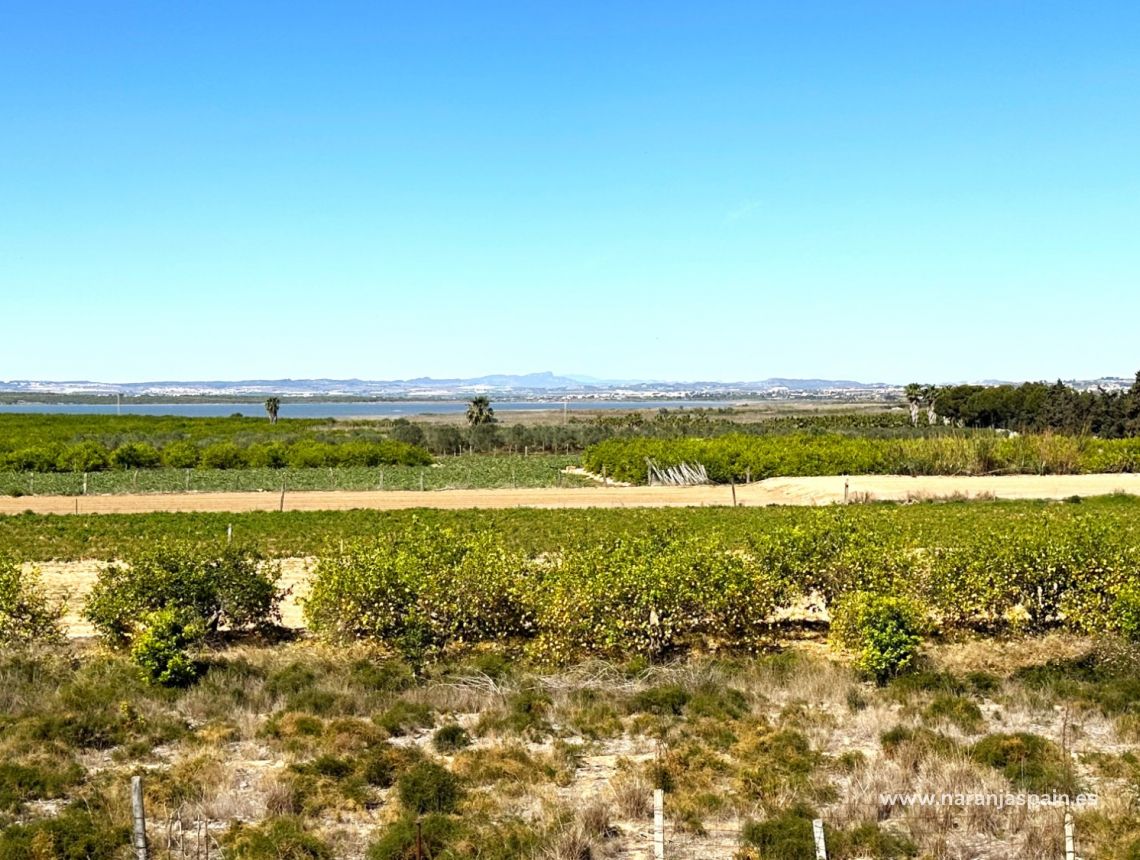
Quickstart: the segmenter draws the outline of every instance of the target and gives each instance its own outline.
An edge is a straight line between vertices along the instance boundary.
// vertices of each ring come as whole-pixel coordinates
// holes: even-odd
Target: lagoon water
[[[35,403],[0,404],[0,413],[165,415],[189,417],[225,417],[238,413],[248,416],[259,417],[265,414],[260,403],[241,402],[221,403],[198,403],[178,402],[117,405],[111,402],[97,404]],[[396,418],[430,414],[460,415],[466,412],[467,401],[384,401],[380,402],[286,402],[281,404],[280,415],[284,418]],[[736,401],[671,400],[591,400],[533,401],[491,401],[497,415],[565,409],[569,412],[588,410],[700,409],[729,407],[740,404]]]

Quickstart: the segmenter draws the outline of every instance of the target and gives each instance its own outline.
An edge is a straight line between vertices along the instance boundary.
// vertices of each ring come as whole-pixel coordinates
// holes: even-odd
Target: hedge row
[[[493,535],[410,529],[320,556],[306,610],[311,629],[332,639],[371,639],[413,652],[486,642],[524,640],[537,656],[557,660],[586,655],[664,654],[680,648],[754,647],[767,639],[781,610],[795,612],[810,599],[833,611],[855,595],[877,594],[905,598],[941,628],[1039,630],[1061,626],[1087,632],[1118,630],[1126,623],[1140,568],[1140,543],[1134,533],[1091,528],[1085,523],[1044,518],[990,532],[982,530],[954,545],[919,546],[889,529],[856,528],[842,511],[801,524],[777,527],[753,536],[745,550],[732,548],[713,538],[658,533],[598,541],[585,540],[534,558],[514,549]]]
[[[281,442],[262,442],[243,447],[231,441],[220,441],[203,446],[187,441],[171,442],[160,448],[145,442],[126,442],[112,449],[91,440],[64,446],[53,445],[25,448],[0,454],[0,470],[35,472],[95,472],[113,469],[145,469],[161,467],[223,469],[258,468],[304,468],[339,466],[430,465],[434,460],[424,448],[393,440],[366,441],[362,440],[333,443],[305,439],[288,444]]]
[[[646,484],[648,459],[663,468],[685,463],[704,465],[711,480],[720,483],[780,476],[859,474],[968,475],[1001,473],[1048,474],[1127,472],[1140,471],[1140,438],[1105,440],[1092,438],[1042,435],[1006,437],[995,434],[975,434],[903,439],[860,438],[841,435],[762,437],[739,434],[710,438],[651,439],[647,438],[612,439],[590,447],[583,455],[583,464],[589,471],[632,483]]]

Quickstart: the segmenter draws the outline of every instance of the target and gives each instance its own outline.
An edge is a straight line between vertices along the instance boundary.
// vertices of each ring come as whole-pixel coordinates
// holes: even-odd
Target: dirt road
[[[735,487],[736,502],[743,505],[817,505],[844,501],[845,492],[853,500],[898,500],[954,497],[1020,499],[1100,495],[1121,492],[1140,495],[1140,474],[1099,474],[1095,475],[951,477],[945,476],[830,476],[772,479]],[[500,489],[479,490],[332,492],[289,492],[284,499],[285,510],[341,510],[357,508],[390,510],[422,507],[444,509],[536,507],[541,508],[731,506],[734,492],[729,486],[675,487],[597,487],[578,488]],[[89,496],[30,496],[0,499],[0,514],[28,511],[44,514],[178,512],[203,511],[228,512],[278,510],[282,496],[269,492],[236,492]]]

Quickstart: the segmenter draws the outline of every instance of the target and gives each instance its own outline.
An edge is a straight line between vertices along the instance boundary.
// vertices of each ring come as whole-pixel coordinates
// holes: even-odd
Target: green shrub
[[[1140,644],[1140,586],[1131,583],[1119,591],[1116,597],[1113,609],[1116,625],[1122,635],[1131,643]]]
[[[815,847],[811,818],[797,811],[788,811],[760,822],[754,821],[746,821],[742,829],[741,836],[743,843],[759,848],[760,856],[766,860],[802,860],[815,856]]]
[[[291,817],[270,818],[254,826],[235,823],[222,839],[225,856],[229,860],[330,860],[334,855],[327,843],[307,831],[300,819]]]
[[[244,451],[232,442],[219,442],[208,445],[200,451],[198,464],[201,468],[214,469],[234,469],[243,468],[248,465]]]
[[[403,699],[399,699],[386,710],[374,718],[374,722],[393,736],[405,735],[410,730],[431,727],[434,723],[434,717],[432,711],[426,704],[409,702]]]
[[[119,643],[129,642],[135,634],[140,618],[153,611],[173,608],[184,619],[195,619],[207,635],[224,626],[232,630],[264,628],[279,620],[278,604],[283,594],[276,589],[277,567],[264,564],[257,552],[234,544],[212,550],[188,543],[170,543],[136,554],[124,564],[115,563],[100,569],[96,583],[88,597],[84,613],[100,633]]]
[[[690,700],[690,693],[678,684],[671,684],[649,688],[636,694],[630,702],[630,710],[635,713],[639,712],[650,713],[660,716],[673,716],[680,715]]]
[[[368,849],[367,860],[414,860],[417,837],[417,821],[412,817],[405,816],[388,825]],[[419,833],[426,857],[439,857],[460,830],[459,823],[442,815],[432,814],[424,817],[419,823]]]
[[[172,607],[147,614],[138,633],[134,636],[131,647],[131,657],[142,671],[144,677],[149,683],[170,687],[184,687],[192,683],[198,675],[198,666],[187,650],[200,642],[203,631],[197,618],[188,618],[179,610]]]
[[[82,803],[67,807],[54,817],[43,818],[29,823],[0,828],[0,860],[28,860],[32,858],[59,858],[63,860],[91,860],[120,857],[129,843],[130,831],[128,827],[115,825],[107,815],[89,810]]]
[[[17,812],[26,801],[64,797],[67,790],[83,777],[83,769],[72,761],[40,760],[26,763],[11,761],[0,761],[0,811]]]
[[[161,454],[163,464],[168,467],[185,469],[197,467],[200,460],[200,451],[195,443],[184,441],[170,443],[163,447]]]
[[[84,472],[95,472],[104,470],[108,467],[110,460],[109,453],[106,447],[94,442],[83,442],[65,447],[59,457],[57,468],[61,471]]]
[[[1079,789],[1071,764],[1065,758],[1060,748],[1050,740],[1032,733],[1019,732],[1014,734],[996,733],[985,736],[970,748],[971,756],[977,761],[1001,771],[1006,778],[1017,787],[1029,792],[1047,794],[1054,792],[1076,794]]]
[[[449,813],[454,812],[463,795],[463,789],[459,779],[447,769],[429,761],[421,761],[411,767],[398,778],[397,785],[397,794],[404,809],[410,813],[418,814],[435,813]]]
[[[43,590],[36,570],[25,573],[17,563],[0,555],[0,646],[10,647],[40,644],[57,645],[64,641],[64,632],[61,624],[64,608],[61,604],[53,604]]]
[[[467,732],[460,725],[452,723],[440,727],[433,735],[432,742],[434,749],[441,754],[448,754],[453,753],[470,745],[471,739]]]
[[[865,592],[857,592],[844,599],[834,612],[831,624],[831,635],[836,644],[855,652],[854,666],[882,683],[912,666],[918,654],[926,626],[925,614],[916,602],[908,598]]]
[[[152,468],[158,466],[161,460],[159,452],[151,445],[146,443],[132,442],[118,446],[110,455],[109,462],[113,467],[123,469],[133,469]]]

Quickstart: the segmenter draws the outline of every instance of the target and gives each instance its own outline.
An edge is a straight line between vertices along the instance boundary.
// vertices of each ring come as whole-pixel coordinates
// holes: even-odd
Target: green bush
[[[236,630],[264,628],[279,620],[279,604],[282,594],[275,586],[277,571],[275,566],[265,564],[255,551],[234,544],[213,549],[187,543],[168,543],[134,555],[124,564],[116,563],[100,569],[96,583],[87,599],[84,613],[100,633],[119,643],[129,642],[136,632],[140,618],[151,612],[172,608],[188,624],[192,618],[208,635],[223,627]]]
[[[1130,642],[1134,644],[1140,644],[1140,586],[1129,584],[1117,593],[1113,609],[1116,625],[1122,635]]]
[[[191,442],[181,441],[171,443],[163,447],[161,454],[163,464],[168,467],[177,468],[195,468],[200,462],[200,452],[198,446]]]
[[[226,860],[330,860],[334,855],[327,843],[310,833],[299,819],[291,817],[270,818],[254,826],[235,823],[222,839]]]
[[[815,845],[813,835],[811,818],[797,811],[788,811],[760,822],[754,821],[746,821],[742,829],[741,836],[743,843],[759,848],[760,856],[766,860],[801,860],[815,856]]]
[[[448,754],[453,753],[470,745],[471,739],[467,732],[460,725],[452,723],[442,726],[435,731],[432,739],[433,749],[442,754]]]
[[[454,812],[463,795],[463,790],[460,780],[444,767],[429,761],[421,761],[411,767],[399,777],[396,788],[397,794],[404,809],[410,813],[418,814]]]
[[[0,761],[0,811],[18,812],[27,801],[63,797],[68,789],[83,777],[83,768],[71,761],[42,760],[23,763],[12,761]]]
[[[19,564],[0,555],[0,646],[9,647],[41,644],[58,645],[64,641],[64,633],[61,622],[64,609],[62,604],[53,604],[42,589],[37,571],[23,572]]]
[[[131,648],[131,657],[142,671],[144,677],[149,683],[171,687],[183,687],[192,683],[198,675],[198,666],[187,650],[200,641],[203,632],[196,618],[187,619],[182,612],[174,608],[168,608],[147,614],[139,632],[134,637]]]
[[[1030,792],[1042,794],[1060,793],[1077,794],[1079,787],[1073,769],[1060,748],[1050,740],[1032,733],[1019,732],[1014,734],[996,733],[985,736],[971,747],[970,753],[975,760],[998,770],[1018,788]]]
[[[110,456],[106,446],[93,442],[83,442],[65,447],[59,457],[57,468],[61,471],[84,472],[91,472],[102,471],[108,467],[110,460]]]
[[[882,683],[912,666],[918,654],[926,626],[925,614],[919,605],[911,599],[868,592],[857,592],[845,598],[834,611],[831,623],[831,635],[835,643],[855,652],[854,666]]]
[[[417,821],[412,817],[405,816],[388,825],[368,849],[367,860],[414,860],[417,837]],[[419,833],[426,857],[440,857],[448,845],[456,836],[460,828],[459,824],[446,816],[435,814],[425,816],[419,823]]]
[[[109,462],[113,467],[123,469],[132,469],[153,468],[159,465],[161,461],[160,453],[151,444],[133,442],[124,444],[116,448],[110,455]]]
[[[215,469],[236,469],[243,468],[248,465],[244,451],[232,442],[217,442],[207,446],[200,452],[198,465],[202,468]]]
[[[80,803],[66,808],[57,815],[24,824],[17,824],[0,829],[0,860],[28,860],[32,858],[59,858],[63,860],[90,860],[119,857],[129,843],[130,831],[128,827],[115,825],[106,815],[93,812]]]

